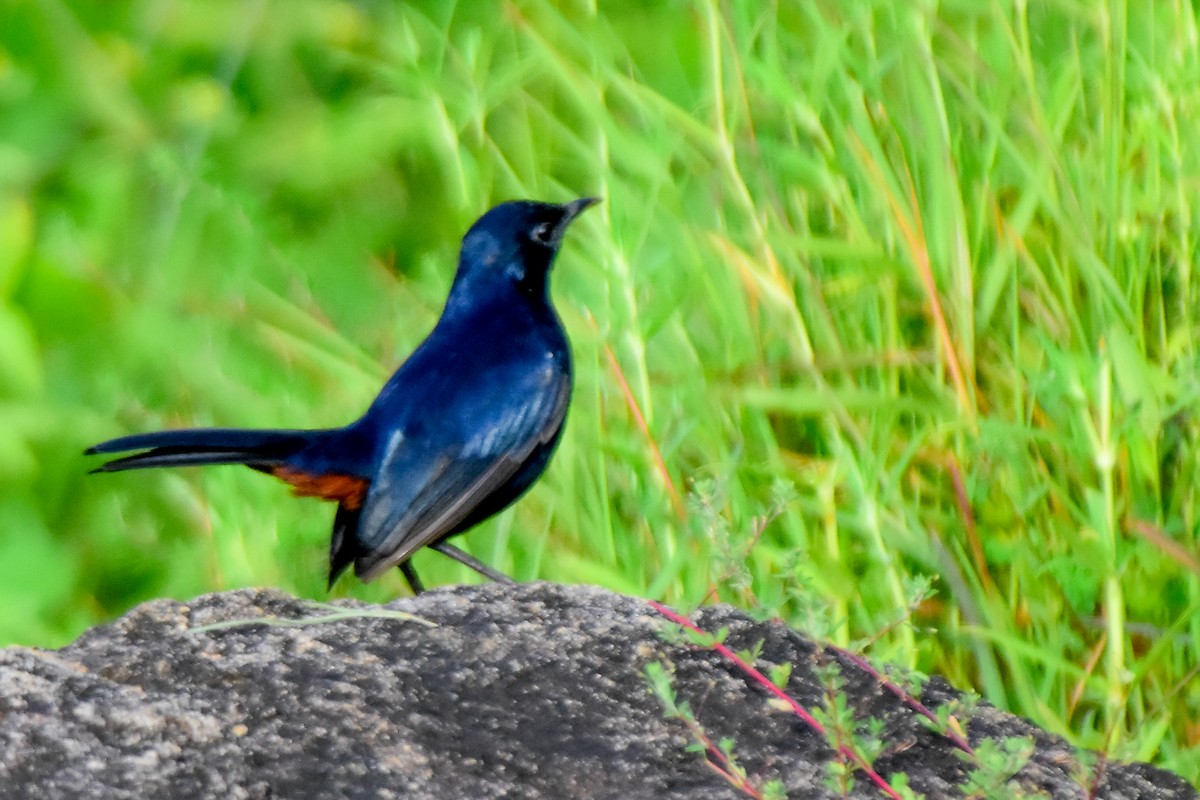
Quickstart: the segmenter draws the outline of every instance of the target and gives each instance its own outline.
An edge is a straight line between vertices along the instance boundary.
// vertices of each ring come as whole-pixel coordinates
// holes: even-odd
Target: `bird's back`
[[[531,303],[522,297],[496,303],[479,303],[467,313],[447,315],[391,379],[373,405],[355,426],[379,444],[370,489],[355,528],[356,572],[368,579],[395,563],[401,563],[418,549],[464,531],[514,502],[541,475],[561,435],[572,385],[572,366],[564,332],[549,303]]]
[[[549,303],[531,303],[522,298],[516,301],[481,304],[467,313],[442,317],[437,326],[390,379],[358,424],[379,434],[399,430],[410,436],[440,428],[450,438],[473,439],[483,428],[502,423],[505,418],[531,400],[527,393],[541,384],[537,376],[550,377],[543,391],[550,395],[558,395],[557,381],[565,380],[569,389],[573,371],[566,334]]]

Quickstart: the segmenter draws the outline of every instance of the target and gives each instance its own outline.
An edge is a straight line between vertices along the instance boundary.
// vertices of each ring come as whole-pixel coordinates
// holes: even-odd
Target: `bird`
[[[441,315],[430,333],[401,364],[362,416],[344,427],[317,429],[196,428],[131,434],[88,447],[86,455],[136,452],[102,463],[93,473],[175,466],[241,464],[288,482],[295,494],[337,502],[329,551],[329,588],[348,567],[365,583],[398,566],[415,595],[425,588],[409,559],[424,546],[437,550],[494,581],[512,583],[512,579],[445,541],[509,507],[543,474],[562,434],[573,384],[573,367],[567,335],[550,298],[548,277],[569,224],[599,199],[587,196],[564,204],[519,200],[501,203],[480,216],[463,237],[457,268]]]

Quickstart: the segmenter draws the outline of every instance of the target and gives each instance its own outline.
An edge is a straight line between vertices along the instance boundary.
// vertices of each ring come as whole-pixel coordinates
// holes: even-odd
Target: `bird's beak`
[[[566,225],[586,209],[600,202],[602,198],[594,197],[585,197],[563,205],[564,215],[559,225],[560,229],[565,229]]]
[[[561,205],[562,215],[554,227],[553,240],[554,248],[558,247],[565,235],[566,230],[575,217],[594,204],[600,202],[600,198],[594,197],[586,197]]]

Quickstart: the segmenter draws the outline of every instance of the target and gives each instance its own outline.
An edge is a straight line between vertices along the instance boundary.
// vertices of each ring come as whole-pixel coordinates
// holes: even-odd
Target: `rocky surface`
[[[887,797],[859,771],[842,783],[831,732],[822,737],[721,655],[678,636],[663,636],[664,619],[644,601],[586,587],[528,584],[442,589],[380,607],[347,604],[336,613],[273,591],[242,591],[147,604],[58,651],[12,648],[0,651],[0,797],[38,798],[686,798],[698,800],[755,796],[770,781],[781,782],[789,798]],[[758,666],[792,664],[786,691],[808,709],[824,705],[836,677],[862,739],[871,725],[879,743],[871,762],[884,778],[935,798],[968,796],[967,781],[999,783],[995,797],[1183,799],[1200,796],[1180,778],[1144,764],[1085,763],[1062,741],[985,705],[958,712],[978,757],[969,757],[877,681],[839,653],[823,650],[782,625],[755,622],[736,610],[716,606],[693,615],[704,630],[728,629],[725,643],[736,649],[760,646]],[[699,728],[668,714],[646,680],[645,667],[655,661],[668,665],[677,699],[689,704]],[[701,728],[712,741],[729,740],[748,781],[741,787],[719,773],[693,745]],[[957,692],[935,680],[922,689],[922,701],[932,707],[956,701]]]

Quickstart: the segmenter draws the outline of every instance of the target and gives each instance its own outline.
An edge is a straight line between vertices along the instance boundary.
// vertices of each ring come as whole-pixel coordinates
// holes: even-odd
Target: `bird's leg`
[[[423,584],[410,561],[405,561],[398,564],[414,595],[419,595],[425,591]]]
[[[513,579],[487,565],[460,549],[445,542],[439,542],[429,546],[468,567],[494,582],[506,584],[516,584]]]

